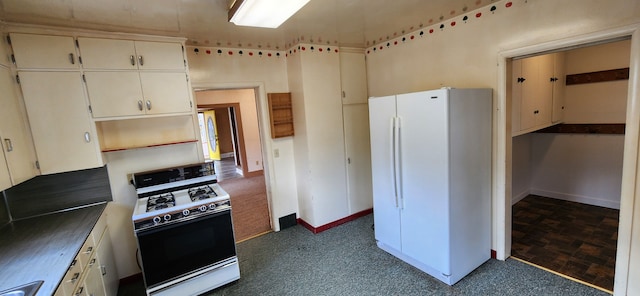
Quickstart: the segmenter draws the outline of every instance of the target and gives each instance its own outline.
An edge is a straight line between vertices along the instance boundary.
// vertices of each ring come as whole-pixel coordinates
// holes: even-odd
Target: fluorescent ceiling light
[[[229,21],[240,26],[246,26],[270,28],[277,28],[311,0],[236,0],[229,11]]]

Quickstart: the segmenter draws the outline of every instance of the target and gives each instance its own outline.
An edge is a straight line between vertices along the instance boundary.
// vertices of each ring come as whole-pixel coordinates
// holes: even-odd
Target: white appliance
[[[403,94],[384,97],[373,97],[369,100],[374,209],[375,237],[380,248],[451,286],[490,258],[491,250],[491,184],[492,132],[492,89],[462,89],[444,88],[437,90]]]
[[[132,215],[134,230],[137,241],[146,293],[150,296],[199,295],[226,284],[239,280],[240,274],[236,250],[231,213],[230,195],[217,184],[217,179],[212,163],[202,163],[133,174],[132,182],[139,196]]]

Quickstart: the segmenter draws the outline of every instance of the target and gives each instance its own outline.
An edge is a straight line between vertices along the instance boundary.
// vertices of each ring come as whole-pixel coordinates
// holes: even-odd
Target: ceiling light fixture
[[[235,0],[228,13],[229,21],[240,26],[247,26],[269,28],[277,28],[300,9],[307,4],[310,0]]]

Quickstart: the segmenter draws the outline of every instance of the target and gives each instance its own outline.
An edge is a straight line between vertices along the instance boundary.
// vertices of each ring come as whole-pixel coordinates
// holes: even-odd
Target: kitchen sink
[[[5,290],[0,292],[0,296],[34,296],[40,287],[42,285],[43,281],[36,281],[16,287]]]

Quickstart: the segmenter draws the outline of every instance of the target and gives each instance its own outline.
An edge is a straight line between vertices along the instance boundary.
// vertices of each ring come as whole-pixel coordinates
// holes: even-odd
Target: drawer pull
[[[74,259],[70,265],[70,268],[74,267],[76,265],[77,261],[77,260]]]
[[[75,295],[81,295],[83,293],[84,287],[82,286],[80,286],[76,292]]]
[[[91,246],[87,248],[87,252],[86,250],[83,254],[91,254],[92,250],[93,252],[93,247]]]
[[[95,258],[91,260],[88,265],[90,266],[88,267],[91,267],[95,264],[96,260]]]
[[[80,273],[74,273],[73,277],[67,282],[74,283],[78,280],[78,279],[80,275]]]

